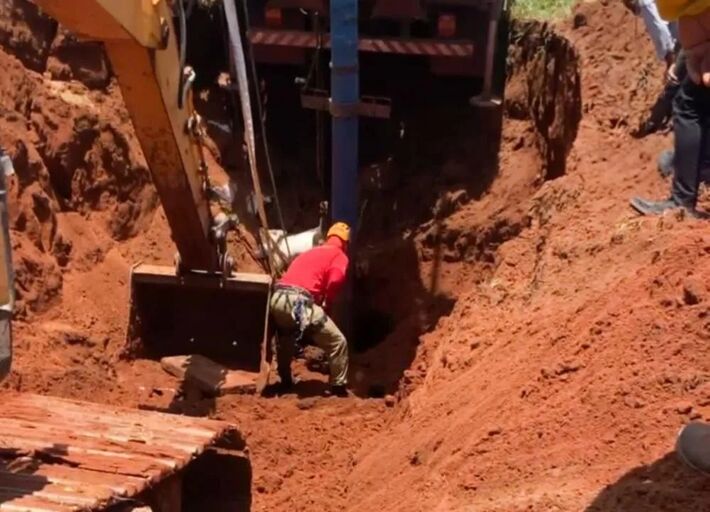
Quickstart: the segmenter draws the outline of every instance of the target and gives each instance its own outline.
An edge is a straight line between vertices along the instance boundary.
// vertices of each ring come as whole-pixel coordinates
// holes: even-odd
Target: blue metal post
[[[331,29],[331,103],[332,125],[332,176],[331,195],[333,219],[348,222],[354,231],[358,217],[358,185],[357,181],[358,165],[358,127],[357,108],[359,101],[358,38],[358,0],[330,0]]]

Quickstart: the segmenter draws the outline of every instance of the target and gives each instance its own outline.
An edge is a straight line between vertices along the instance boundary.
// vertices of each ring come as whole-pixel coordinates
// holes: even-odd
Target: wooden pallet
[[[77,401],[27,394],[7,393],[0,396],[0,511],[21,512],[46,512],[97,511],[133,499],[177,475],[192,461],[210,447],[227,438],[239,437],[234,426],[224,422],[129,409],[115,408]]]

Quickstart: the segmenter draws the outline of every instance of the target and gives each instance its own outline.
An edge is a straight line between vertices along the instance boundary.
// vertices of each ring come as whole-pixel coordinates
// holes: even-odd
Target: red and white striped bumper
[[[458,41],[442,40],[388,38],[359,38],[359,50],[363,52],[415,55],[434,57],[469,57],[473,55],[474,47],[473,42],[462,40]],[[253,29],[248,32],[249,41],[255,46],[285,47],[300,48],[317,48],[317,38],[315,34],[310,32],[300,31],[257,29]],[[326,48],[330,47],[330,35],[325,33],[322,37],[322,45]]]

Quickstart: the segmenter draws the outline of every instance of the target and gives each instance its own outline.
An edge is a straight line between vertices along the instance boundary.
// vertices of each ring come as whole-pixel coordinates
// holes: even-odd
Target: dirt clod
[[[688,277],[683,284],[683,300],[686,305],[695,305],[704,301],[707,297],[707,286],[705,282],[696,277]]]
[[[693,410],[693,405],[691,402],[685,401],[681,401],[674,406],[675,411],[679,414],[685,415],[687,414],[691,414]]]

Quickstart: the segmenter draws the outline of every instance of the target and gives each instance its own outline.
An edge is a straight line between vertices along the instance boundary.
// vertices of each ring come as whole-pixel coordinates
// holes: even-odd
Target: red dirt
[[[567,125],[546,124],[559,144],[548,152],[530,120],[551,114],[543,107],[504,122],[499,174],[483,195],[448,184],[429,222],[374,246],[368,272],[377,278],[369,299],[375,309],[391,313],[396,328],[380,345],[354,357],[353,382],[360,393],[374,384],[397,392],[394,399],[259,398],[252,396],[181,400],[176,397],[176,382],[153,361],[118,361],[128,315],[128,269],[138,260],[169,264],[174,248],[116,86],[93,90],[77,82],[54,81],[24,67],[43,65],[60,43],[38,43],[27,58],[27,39],[16,25],[0,53],[0,142],[15,158],[18,175],[10,196],[18,297],[14,369],[7,387],[116,404],[161,408],[235,421],[247,437],[254,469],[253,510],[521,511],[706,510],[710,499],[705,482],[684,471],[670,453],[677,428],[692,418],[710,419],[710,291],[710,234],[706,223],[676,217],[638,218],[627,205],[634,193],[662,197],[670,186],[655,171],[655,155],[672,141],[662,133],[637,142],[628,135],[660,87],[662,71],[641,29],[621,5],[592,2],[578,8],[587,24],[573,30],[571,21],[558,26],[581,55],[582,120],[563,176],[548,181],[551,155],[567,150]],[[523,72],[510,83],[538,98],[541,93]],[[460,155],[430,174],[457,175]],[[23,56],[24,65],[7,51]],[[249,261],[242,250],[241,267]]]

